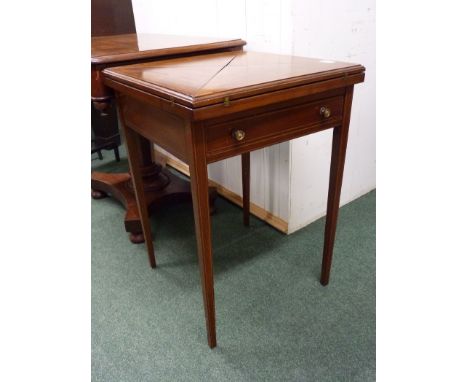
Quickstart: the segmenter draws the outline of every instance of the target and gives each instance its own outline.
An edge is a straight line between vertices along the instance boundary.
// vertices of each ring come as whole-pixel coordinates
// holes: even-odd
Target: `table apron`
[[[188,122],[179,116],[154,107],[153,105],[128,96],[122,96],[120,104],[122,108],[121,115],[126,125],[148,140],[157,144],[178,158],[187,163],[188,162],[187,151],[185,136],[185,127]]]
[[[288,107],[278,107],[273,110],[256,115],[204,126],[205,130],[207,162],[213,162],[255,150],[337,126],[342,124],[344,96],[337,96]],[[236,140],[235,133],[240,131],[241,140]],[[330,115],[324,116],[325,111]]]

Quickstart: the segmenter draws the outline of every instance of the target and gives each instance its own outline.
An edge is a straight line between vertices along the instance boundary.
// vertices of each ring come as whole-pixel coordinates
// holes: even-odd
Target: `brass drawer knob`
[[[240,141],[244,140],[245,136],[245,131],[239,129],[232,131],[232,136],[236,141]]]
[[[329,118],[331,115],[331,110],[328,108],[324,106],[323,105],[320,109],[320,115],[325,118]]]

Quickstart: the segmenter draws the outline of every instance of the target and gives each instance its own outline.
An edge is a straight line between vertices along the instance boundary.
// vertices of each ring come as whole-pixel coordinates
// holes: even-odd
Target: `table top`
[[[366,70],[362,65],[328,60],[265,53],[237,51],[166,60],[109,68],[104,71],[105,76],[119,82],[133,86],[150,93],[193,107],[199,107],[222,102],[227,96],[231,100],[311,83],[362,73]]]
[[[92,37],[91,42],[91,64],[105,64],[140,59],[145,59],[170,55],[175,55],[187,53],[202,52],[225,48],[232,48],[241,47],[247,43],[240,39],[225,39],[205,37],[197,37],[157,34],[124,34],[120,35]]]

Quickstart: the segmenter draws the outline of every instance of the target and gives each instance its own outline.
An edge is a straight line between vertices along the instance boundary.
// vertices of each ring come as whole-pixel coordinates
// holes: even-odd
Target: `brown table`
[[[212,38],[179,36],[156,34],[132,34],[92,37],[91,68],[92,101],[95,108],[99,110],[107,124],[116,124],[115,112],[113,104],[113,91],[104,84],[102,71],[106,68],[142,62],[212,53],[242,50],[245,41],[239,39],[227,40]],[[153,161],[151,143],[143,137],[139,143],[141,147],[140,151],[142,171],[144,175],[144,185],[149,212],[160,204],[171,201],[191,200],[190,186],[187,182],[165,170],[158,164]],[[130,233],[130,240],[134,243],[140,243],[144,241],[138,210],[129,173],[113,173],[93,172],[91,181],[92,197],[98,199],[105,197],[110,193],[126,207],[125,225],[126,231]],[[216,189],[210,189],[210,201],[212,206],[216,197]]]
[[[244,196],[248,196],[249,180],[248,165],[250,151],[323,130],[333,128],[332,152],[321,278],[322,285],[328,285],[336,229],[354,85],[364,81],[364,67],[360,65],[323,60],[249,52],[232,52],[119,67],[104,70],[105,84],[116,91],[123,128],[127,142],[128,155],[151,266],[156,266],[149,221],[145,206],[147,202],[143,189],[142,174],[139,164],[141,156],[139,140],[143,137],[158,144],[189,165],[198,250],[208,341],[210,347],[216,347],[215,314],[210,218],[209,210],[207,164],[237,155],[242,155]],[[244,222],[248,224],[249,202],[244,197]]]

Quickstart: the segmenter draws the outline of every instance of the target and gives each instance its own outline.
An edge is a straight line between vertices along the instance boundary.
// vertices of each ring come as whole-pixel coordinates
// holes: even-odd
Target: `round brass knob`
[[[237,141],[242,141],[245,137],[245,131],[239,129],[232,131],[232,137]]]
[[[324,106],[323,105],[320,109],[320,115],[324,117],[325,118],[329,118],[331,115],[331,110],[328,108]]]

